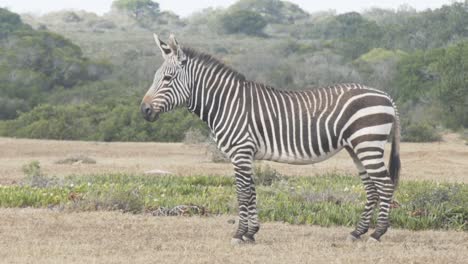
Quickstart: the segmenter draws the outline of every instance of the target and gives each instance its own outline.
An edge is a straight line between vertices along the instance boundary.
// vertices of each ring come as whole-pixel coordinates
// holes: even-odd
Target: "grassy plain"
[[[462,263],[468,258],[468,233],[464,231],[414,231],[392,228],[379,244],[373,245],[362,242],[349,244],[344,240],[352,227],[321,227],[313,225],[292,225],[282,222],[264,222],[255,245],[238,247],[229,246],[230,236],[234,230],[235,198],[222,201],[228,209],[221,215],[182,217],[154,217],[150,213],[138,214],[123,214],[116,211],[98,211],[92,212],[52,206],[47,209],[20,208],[0,209],[0,262],[11,263],[179,263],[232,263],[242,261],[249,263]],[[79,198],[69,196],[94,186],[106,186],[105,182],[115,184],[128,182],[125,178],[99,176],[93,179],[93,175],[112,175],[117,172],[140,177],[142,182],[151,183],[151,176],[144,180],[143,172],[153,169],[167,170],[179,175],[232,175],[231,165],[211,162],[204,148],[180,144],[68,142],[0,138],[0,183],[6,191],[25,181],[21,166],[38,159],[45,175],[58,176],[59,187],[48,199],[37,195],[38,206],[46,206],[77,199],[79,207]],[[428,144],[402,144],[403,169],[401,194],[413,188],[412,184],[422,180],[438,181],[442,184],[461,183],[465,192],[468,179],[468,147],[451,134],[444,142]],[[293,176],[288,182],[296,185],[309,176],[327,173],[345,172],[352,175],[356,170],[344,151],[326,162],[305,166],[294,166],[264,162],[284,174]],[[264,209],[283,198],[280,190],[291,190],[289,185],[274,185],[270,187],[259,187],[259,195],[263,195]],[[166,198],[176,194],[183,196],[190,191],[181,185],[169,193],[144,201],[142,209],[164,204],[171,205]],[[211,193],[209,197],[192,196],[197,199],[216,200],[216,196],[233,195],[233,189],[226,184],[233,180],[219,177],[219,193]],[[64,156],[83,154],[96,160],[96,164],[57,164]],[[340,192],[321,193],[334,199],[351,203],[357,199],[355,195],[345,195],[345,185],[339,185]],[[301,218],[283,219],[265,209],[263,219],[292,222]],[[359,181],[347,176],[350,190],[355,190],[359,197]],[[452,192],[450,188],[447,192],[433,193],[427,197],[443,199]],[[318,187],[320,181],[310,180],[310,187]],[[424,194],[413,202],[425,202]],[[415,218],[426,213],[415,210]],[[312,195],[302,198],[323,199]],[[26,206],[29,201],[14,207]],[[39,188],[28,193],[39,192]],[[138,180],[129,184],[138,184]],[[94,195],[101,193],[90,191]],[[217,204],[212,202],[215,209]]]
[[[136,215],[113,212],[95,212],[61,213],[45,209],[0,209],[0,262],[5,263],[240,263],[405,263],[464,263],[468,257],[468,233],[451,231],[414,231],[391,229],[381,244],[368,244],[364,241],[351,244],[344,240],[350,228],[340,227],[327,228],[307,225],[292,225],[274,222],[264,223],[258,236],[256,245],[233,247],[229,244],[231,233],[235,226],[228,221],[235,217],[228,216],[206,217],[156,217],[140,214]]]

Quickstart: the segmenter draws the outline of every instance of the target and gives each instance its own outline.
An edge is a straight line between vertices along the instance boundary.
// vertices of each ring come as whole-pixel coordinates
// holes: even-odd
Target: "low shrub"
[[[254,165],[254,169],[253,176],[255,184],[257,185],[270,186],[275,182],[279,181],[284,178],[278,171],[269,165],[267,164],[260,164],[262,163]]]
[[[435,126],[425,122],[420,122],[418,123],[412,123],[405,127],[403,125],[402,136],[402,141],[409,142],[429,142],[440,141],[442,138],[440,133]]]
[[[0,186],[0,207],[55,207],[79,211],[112,210],[134,213],[146,212],[155,215],[179,215],[183,216],[200,215],[237,214],[237,201],[234,177],[212,176],[160,176],[113,174],[83,176],[70,176],[55,184],[48,184]],[[356,225],[364,208],[366,196],[364,188],[357,177],[330,174],[321,176],[307,177],[300,176],[284,178],[269,185],[259,184],[257,190],[258,198],[259,218],[263,221],[278,221],[296,224],[314,224],[324,226],[340,225],[352,227]],[[403,181],[394,197],[396,201],[390,215],[392,227],[414,230],[437,229],[468,230],[468,186],[464,184],[446,183],[442,184],[425,181]],[[41,173],[37,163],[32,163],[24,169],[31,175],[39,175],[47,182],[54,182],[53,178],[48,177]],[[376,211],[371,223],[375,226],[377,213]],[[263,167],[262,171],[272,170]]]
[[[230,162],[230,160],[224,153],[220,151],[216,144],[213,140],[211,140],[206,143],[206,154],[210,156],[211,161],[215,163],[226,163]]]
[[[54,186],[58,184],[58,179],[56,178],[47,177],[42,171],[40,165],[41,164],[37,161],[31,161],[31,162],[27,164],[22,167],[23,172],[25,175],[24,179],[22,181],[22,185],[33,187],[45,188],[48,187]]]
[[[142,198],[139,188],[120,188],[120,186],[113,186],[105,191],[97,189],[92,189],[84,196],[76,202],[75,202],[71,208],[75,210],[107,210],[111,211],[116,210],[126,213],[134,213],[134,214],[143,212],[144,208],[144,201]]]

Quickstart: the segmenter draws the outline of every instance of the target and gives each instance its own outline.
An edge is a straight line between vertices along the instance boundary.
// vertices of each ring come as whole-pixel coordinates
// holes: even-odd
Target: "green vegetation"
[[[227,9],[228,12],[234,11],[238,11],[242,10],[246,11],[248,10],[257,14],[264,18],[267,23],[274,24],[289,24],[302,19],[307,19],[309,16],[309,14],[303,10],[297,5],[293,3],[285,1],[269,0],[239,0]]]
[[[84,57],[79,47],[60,35],[46,31],[34,30],[29,26],[21,22],[19,16],[4,9],[0,9],[0,20],[2,24],[0,28],[0,78],[1,82],[0,91],[0,101],[13,101],[9,104],[0,104],[0,118],[5,119],[15,118],[18,111],[26,111],[47,100],[46,97],[57,91],[69,89],[77,85],[102,79],[111,72],[111,66],[104,62],[94,62]]]
[[[267,25],[267,21],[259,14],[251,11],[245,10],[238,10],[225,15],[222,17],[221,22],[222,26],[226,33],[230,34],[243,33],[249,35],[262,35],[264,27]]]
[[[213,176],[163,176],[109,174],[85,176],[71,176],[64,179],[51,178],[43,175],[37,163],[32,163],[24,169],[27,175],[22,186],[0,186],[0,207],[47,207],[54,206],[69,210],[120,210],[126,212],[138,213],[164,210],[181,205],[192,205],[203,209],[203,214],[235,214],[237,209],[234,182],[233,177]],[[261,221],[282,221],[294,224],[315,224],[323,226],[341,225],[354,226],[358,221],[365,202],[365,190],[357,177],[331,174],[311,177],[282,177],[267,184],[257,184],[259,214]],[[402,183],[397,191],[395,207],[391,213],[392,227],[415,230],[430,229],[443,229],[468,230],[468,187],[464,184],[442,184],[424,181],[413,182],[409,181]]]
[[[158,3],[150,0],[115,0],[112,4],[112,9],[117,12],[130,17],[135,20],[138,25],[145,28],[151,28],[151,26],[158,19],[161,14]]]
[[[143,15],[147,15],[156,16],[159,12],[159,4],[150,0],[115,0],[112,4],[112,6],[116,8],[125,12],[129,12],[131,16],[133,16],[137,19],[138,19]]]
[[[450,128],[456,129],[468,126],[468,77],[466,73],[466,65],[468,65],[468,40],[445,48],[437,49],[426,51],[418,51],[403,57],[398,66],[396,81],[399,88],[397,96],[400,102],[410,103],[414,105],[421,105],[428,109],[435,104],[437,105],[437,114],[440,123]]]
[[[158,123],[149,123],[142,119],[139,110],[133,105],[126,105],[123,103],[114,106],[110,105],[89,104],[67,105],[51,106],[53,105],[41,105],[35,108],[33,111],[22,114],[16,119],[0,123],[0,134],[6,136],[50,139],[73,140],[118,141],[159,141],[163,142],[182,141],[185,135],[185,131],[191,128],[196,128],[200,130],[206,130],[202,123],[194,116],[184,109],[178,109],[174,113],[162,116]]]
[[[442,139],[441,135],[437,130],[435,126],[428,123],[421,122],[415,123],[407,124],[402,132],[402,140],[409,142],[430,142],[439,141]]]
[[[253,176],[255,184],[258,185],[270,186],[274,184],[276,182],[281,181],[284,177],[280,173],[270,166],[268,165],[257,164],[259,163],[255,164]]]
[[[417,139],[402,135],[409,140],[433,140],[434,127],[459,131],[468,127],[468,79],[465,73],[468,60],[468,1],[452,3],[437,9],[418,12],[406,6],[395,10],[373,9],[360,13],[352,12],[338,15],[332,12],[308,13],[295,4],[277,0],[240,0],[225,9],[206,9],[187,18],[180,18],[169,11],[160,11],[158,1],[142,0],[115,0],[110,13],[100,16],[92,13],[64,11],[38,16],[24,15],[20,16],[0,8],[0,136],[91,140],[180,141],[187,129],[204,127],[196,118],[183,111],[163,115],[164,118],[153,124],[142,124],[138,114],[139,102],[150,84],[155,70],[162,61],[151,37],[153,32],[166,36],[171,32],[176,34],[181,43],[214,55],[251,79],[280,88],[293,90],[342,82],[357,82],[386,91],[396,99],[401,115],[404,132],[425,133]],[[95,117],[85,116],[74,111],[82,111]],[[76,120],[68,119],[76,115]]]

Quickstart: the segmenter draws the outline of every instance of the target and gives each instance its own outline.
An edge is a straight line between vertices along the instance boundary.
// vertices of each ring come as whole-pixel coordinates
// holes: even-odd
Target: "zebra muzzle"
[[[143,102],[141,105],[141,112],[143,116],[144,119],[150,122],[152,122],[156,121],[159,117],[159,113],[158,111],[154,111],[150,104],[146,103]]]

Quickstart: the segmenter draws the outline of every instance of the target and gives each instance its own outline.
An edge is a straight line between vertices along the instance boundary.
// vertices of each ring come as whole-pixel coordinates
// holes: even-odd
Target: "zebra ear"
[[[174,35],[175,34],[170,34],[169,39],[169,45],[172,51],[177,57],[178,62],[182,65],[185,65],[187,58],[179,44],[176,39]]]
[[[172,52],[172,51],[171,47],[167,44],[160,40],[157,34],[153,34],[154,39],[157,45],[160,49],[162,53],[163,58],[166,59],[169,57]]]

